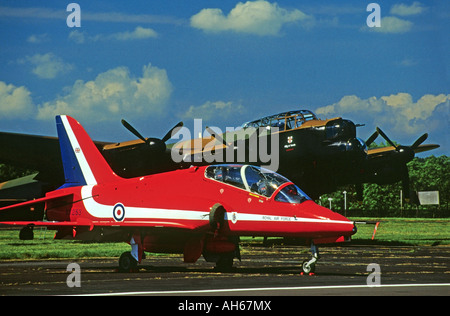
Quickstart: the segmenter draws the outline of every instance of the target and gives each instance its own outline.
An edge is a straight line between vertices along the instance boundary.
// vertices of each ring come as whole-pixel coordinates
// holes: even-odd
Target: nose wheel
[[[315,273],[315,262],[311,262],[312,258],[311,260],[304,260],[302,264],[302,271],[304,274],[308,274]]]
[[[310,275],[315,273],[316,262],[317,262],[320,257],[318,247],[313,243],[315,242],[311,242],[311,246],[312,258],[308,260],[304,260],[302,264],[302,275],[304,274],[308,274]]]

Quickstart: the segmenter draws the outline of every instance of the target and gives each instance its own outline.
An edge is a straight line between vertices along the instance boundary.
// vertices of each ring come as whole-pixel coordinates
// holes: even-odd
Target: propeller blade
[[[428,134],[426,133],[424,134],[415,141],[411,147],[411,149],[415,150],[417,148],[428,138]]]
[[[355,188],[357,195],[357,200],[362,202],[363,200],[363,184],[360,182],[355,184]]]
[[[369,147],[373,141],[377,138],[379,134],[378,131],[375,131],[366,141],[366,143],[365,141],[367,147]]]
[[[426,151],[435,149],[440,147],[440,145],[434,144],[427,144],[423,145],[420,145],[416,148],[414,148],[414,152],[417,153],[423,152]]]
[[[211,135],[213,137],[219,141],[220,142],[227,147],[229,147],[228,143],[219,135],[213,130],[207,126],[205,128]]]
[[[379,127],[376,127],[376,130],[379,134],[381,136],[392,146],[397,149],[397,147],[388,137]]]
[[[137,137],[142,140],[146,143],[147,143],[147,140],[132,126],[126,120],[122,119],[121,121],[122,125]]]
[[[408,170],[406,163],[402,168],[402,172],[401,170],[402,176],[402,183],[403,197],[407,203],[408,201],[409,203],[410,193],[410,182]]]
[[[176,124],[173,128],[168,131],[165,136],[161,139],[164,143],[172,137],[172,132],[178,128],[182,127],[183,126],[183,122],[180,121],[180,122]]]

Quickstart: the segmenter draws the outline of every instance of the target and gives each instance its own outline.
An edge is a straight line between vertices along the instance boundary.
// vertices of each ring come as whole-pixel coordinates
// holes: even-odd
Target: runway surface
[[[117,273],[117,259],[58,260],[42,261],[0,261],[0,295],[119,295],[194,296],[198,297],[213,296],[251,296],[334,295],[450,295],[450,246],[422,246],[418,247],[374,245],[350,245],[320,248],[321,257],[317,265],[315,276],[300,275],[300,262],[310,257],[309,249],[300,246],[286,245],[273,245],[267,248],[260,245],[244,245],[241,251],[242,261],[235,260],[234,271],[226,273],[215,272],[213,263],[207,263],[202,258],[195,264],[183,264],[181,255],[148,256],[139,267],[139,271],[132,273]],[[68,287],[67,279],[71,285],[76,280],[66,267],[73,262],[80,266],[80,287]],[[367,267],[372,263],[378,264],[381,274],[370,274],[377,271]]]

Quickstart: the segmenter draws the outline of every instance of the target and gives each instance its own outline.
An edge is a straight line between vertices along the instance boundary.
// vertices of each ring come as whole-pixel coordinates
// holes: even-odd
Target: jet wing
[[[33,226],[56,227],[71,226],[69,227],[89,226],[91,231],[95,226],[108,227],[141,227],[164,228],[176,228],[190,230],[202,229],[202,227],[174,222],[169,221],[153,220],[132,221],[122,222],[100,221],[93,222],[85,218],[80,218],[76,221],[8,221],[0,222],[1,225],[20,226]],[[67,203],[66,197],[73,196],[72,192],[68,194],[63,194],[55,196],[49,196],[24,202],[0,208],[0,212],[22,207],[35,205],[40,203],[55,202],[54,205],[58,205],[58,200],[62,203]],[[209,228],[209,222],[204,225]]]
[[[74,195],[71,193],[69,194],[63,194],[55,196],[47,197],[40,198],[20,203],[15,204],[0,208],[0,212],[16,208],[24,207],[46,202],[60,200],[63,198]]]
[[[95,226],[102,227],[137,227],[160,228],[175,228],[189,230],[196,230],[204,228],[202,227],[182,224],[173,222],[157,221],[139,221],[116,223],[111,224],[111,222],[93,222],[84,220],[82,221],[8,221],[0,222],[0,225],[17,226],[35,226],[50,227],[72,227],[89,226],[91,231]],[[204,227],[206,228],[210,227],[208,222]]]

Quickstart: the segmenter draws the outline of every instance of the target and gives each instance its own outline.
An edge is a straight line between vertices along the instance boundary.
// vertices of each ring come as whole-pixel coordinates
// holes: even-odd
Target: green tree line
[[[388,185],[366,184],[363,185],[363,200],[358,202],[355,187],[351,185],[339,188],[339,190],[331,194],[323,195],[317,202],[324,206],[329,207],[330,203],[329,198],[331,198],[331,208],[335,211],[348,216],[366,216],[389,217],[450,217],[449,207],[450,197],[450,158],[445,155],[436,157],[432,155],[425,158],[414,158],[408,165],[410,181],[410,190],[415,192],[420,191],[439,191],[439,205],[418,205],[414,195],[411,195],[410,202],[401,202],[400,195],[402,188],[401,181],[397,183]],[[347,191],[347,208],[345,209],[343,191]]]

